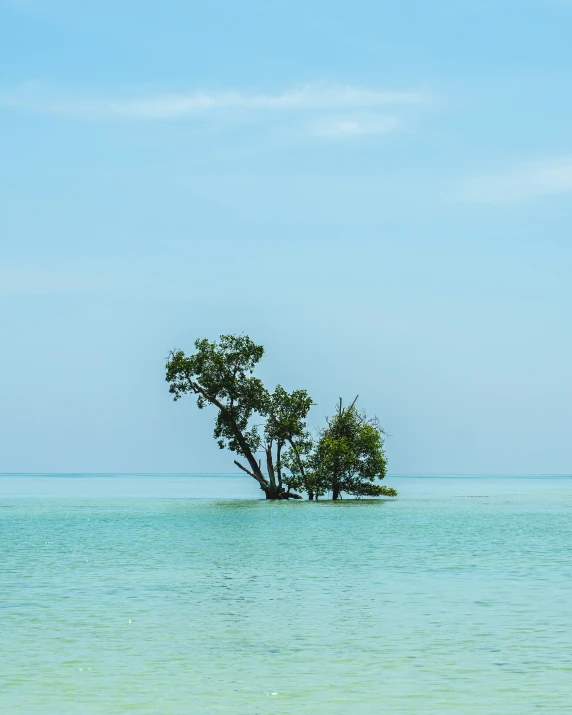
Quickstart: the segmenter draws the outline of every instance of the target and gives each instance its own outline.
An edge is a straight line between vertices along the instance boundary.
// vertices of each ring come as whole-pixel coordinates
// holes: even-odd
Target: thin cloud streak
[[[92,292],[105,288],[107,284],[105,279],[95,274],[88,274],[82,271],[74,269],[64,270],[52,267],[40,268],[29,265],[4,265],[0,270],[0,299],[29,296]]]
[[[328,139],[345,139],[387,134],[393,133],[399,129],[400,122],[398,117],[389,115],[383,115],[362,119],[354,119],[340,118],[328,119],[315,125],[314,130],[314,135]]]
[[[425,93],[413,91],[384,91],[351,86],[307,86],[277,93],[253,93],[241,91],[212,92],[200,91],[187,94],[161,94],[144,97],[121,98],[36,96],[29,91],[0,98],[0,105],[9,108],[67,117],[101,120],[170,120],[218,113],[224,115],[243,112],[253,113],[288,112],[318,112],[348,109],[369,109],[387,106],[407,106],[423,104],[427,101]]]
[[[503,205],[516,203],[543,197],[567,194],[572,193],[572,157],[566,157],[556,160],[537,162],[530,162],[522,165],[509,172],[505,172],[490,176],[471,179],[463,182],[455,193],[455,198],[462,201]]]

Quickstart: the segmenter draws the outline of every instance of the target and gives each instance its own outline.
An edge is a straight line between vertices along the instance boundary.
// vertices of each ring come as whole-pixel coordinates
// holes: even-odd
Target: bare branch
[[[237,466],[256,480],[262,485],[266,487],[268,486],[268,483],[263,479],[256,475],[236,460],[234,460],[234,464]]]

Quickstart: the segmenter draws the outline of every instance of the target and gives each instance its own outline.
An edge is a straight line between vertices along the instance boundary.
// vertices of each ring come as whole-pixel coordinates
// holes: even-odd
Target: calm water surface
[[[258,494],[248,480],[187,478],[174,476],[106,477],[0,477],[0,712],[16,715],[159,713],[342,715],[349,713],[507,713],[569,713],[572,678],[572,478],[393,478],[387,482],[401,491],[399,500],[372,502],[271,503],[249,500]]]

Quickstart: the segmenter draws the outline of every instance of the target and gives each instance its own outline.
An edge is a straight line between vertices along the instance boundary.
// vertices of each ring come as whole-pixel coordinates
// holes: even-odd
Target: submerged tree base
[[[300,500],[304,498],[300,495],[292,492],[288,492],[282,489],[278,489],[275,493],[270,490],[266,490],[265,495],[267,500],[287,500],[291,499]]]

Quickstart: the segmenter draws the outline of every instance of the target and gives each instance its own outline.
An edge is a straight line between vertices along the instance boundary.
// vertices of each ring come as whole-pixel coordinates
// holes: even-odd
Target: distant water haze
[[[132,498],[203,499],[265,499],[264,494],[252,478],[239,475],[217,474],[0,474],[0,499],[23,498]],[[411,499],[469,497],[481,497],[494,498],[503,496],[524,499],[533,495],[537,499],[541,488],[552,496],[572,485],[572,475],[462,475],[389,475],[382,483],[396,488],[400,499]]]

